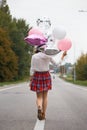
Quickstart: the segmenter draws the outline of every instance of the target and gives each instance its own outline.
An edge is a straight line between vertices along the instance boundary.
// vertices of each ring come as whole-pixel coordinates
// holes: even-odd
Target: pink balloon
[[[58,44],[58,49],[64,51],[66,51],[70,49],[72,45],[71,41],[68,39],[63,39],[59,41]]]
[[[25,42],[33,46],[38,45],[40,45],[47,42],[47,39],[43,36],[36,34],[32,34],[24,38]]]
[[[28,33],[28,35],[37,34],[43,36],[44,36],[42,32],[39,30],[35,28],[32,28]]]

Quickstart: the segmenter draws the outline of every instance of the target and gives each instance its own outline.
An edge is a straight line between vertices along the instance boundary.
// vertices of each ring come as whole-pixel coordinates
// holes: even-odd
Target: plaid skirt
[[[51,80],[51,76],[49,72],[50,71],[45,71],[47,72],[35,72],[32,80],[30,86],[30,90],[37,92],[41,92],[51,90],[52,86]]]

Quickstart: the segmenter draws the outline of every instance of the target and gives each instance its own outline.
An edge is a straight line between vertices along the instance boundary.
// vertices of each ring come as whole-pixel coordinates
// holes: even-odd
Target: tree
[[[32,47],[26,44],[24,40],[24,38],[28,32],[29,28],[29,25],[26,25],[26,24],[25,20],[21,19],[16,20],[14,17],[12,24],[11,22],[11,27],[9,31],[9,33],[10,37],[13,42],[12,48],[18,57],[19,57],[18,62],[18,78],[21,78],[25,76],[29,75],[30,58],[32,56],[29,56],[28,51],[32,51]]]
[[[76,76],[78,80],[87,80],[87,54],[82,53],[80,57],[78,59],[76,63]]]
[[[3,8],[6,4],[6,0],[0,0],[0,8]]]
[[[12,80],[17,76],[18,64],[18,58],[15,54],[11,48],[11,43],[8,37],[8,33],[7,35],[6,31],[4,31],[1,27],[0,29],[0,81],[7,81]]]
[[[29,71],[30,63],[31,56],[27,53],[30,51],[32,51],[32,47],[28,45],[24,42],[24,38],[27,34],[29,29],[29,25],[27,25],[25,20],[24,19],[20,19],[12,18],[11,13],[10,15],[9,7],[6,3],[6,0],[2,0],[2,3],[0,7],[0,27],[2,31],[3,29],[6,34],[6,36],[0,39],[2,42],[3,38],[6,38],[7,40],[5,43],[8,41],[9,43],[10,50],[14,53],[17,58],[17,74],[15,78],[18,79],[22,78],[27,75],[29,75]],[[4,53],[3,48],[2,50],[1,48],[2,54],[2,58],[4,55]],[[2,46],[0,47],[2,48]],[[11,56],[10,54],[9,56]],[[9,73],[8,74],[9,76]],[[13,78],[14,80],[14,77]]]
[[[3,28],[3,29],[8,31],[9,30],[9,26],[10,26],[12,19],[12,15],[11,17],[8,5],[4,4],[6,5],[3,5],[0,9],[0,27]]]

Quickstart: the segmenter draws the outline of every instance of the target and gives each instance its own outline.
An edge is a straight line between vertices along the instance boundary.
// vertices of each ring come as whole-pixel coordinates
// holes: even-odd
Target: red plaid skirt
[[[35,72],[32,80],[30,85],[30,89],[33,91],[39,92],[46,91],[50,90],[52,87],[51,79],[51,75],[50,75],[49,71],[45,71],[47,72]]]

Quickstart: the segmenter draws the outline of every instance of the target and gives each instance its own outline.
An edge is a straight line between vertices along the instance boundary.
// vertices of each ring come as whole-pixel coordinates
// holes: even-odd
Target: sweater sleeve
[[[34,73],[35,72],[34,67],[34,57],[32,55],[31,61],[30,74],[31,77]]]
[[[59,62],[56,62],[51,56],[50,62],[56,66],[59,66],[62,62],[63,60],[61,58]]]

